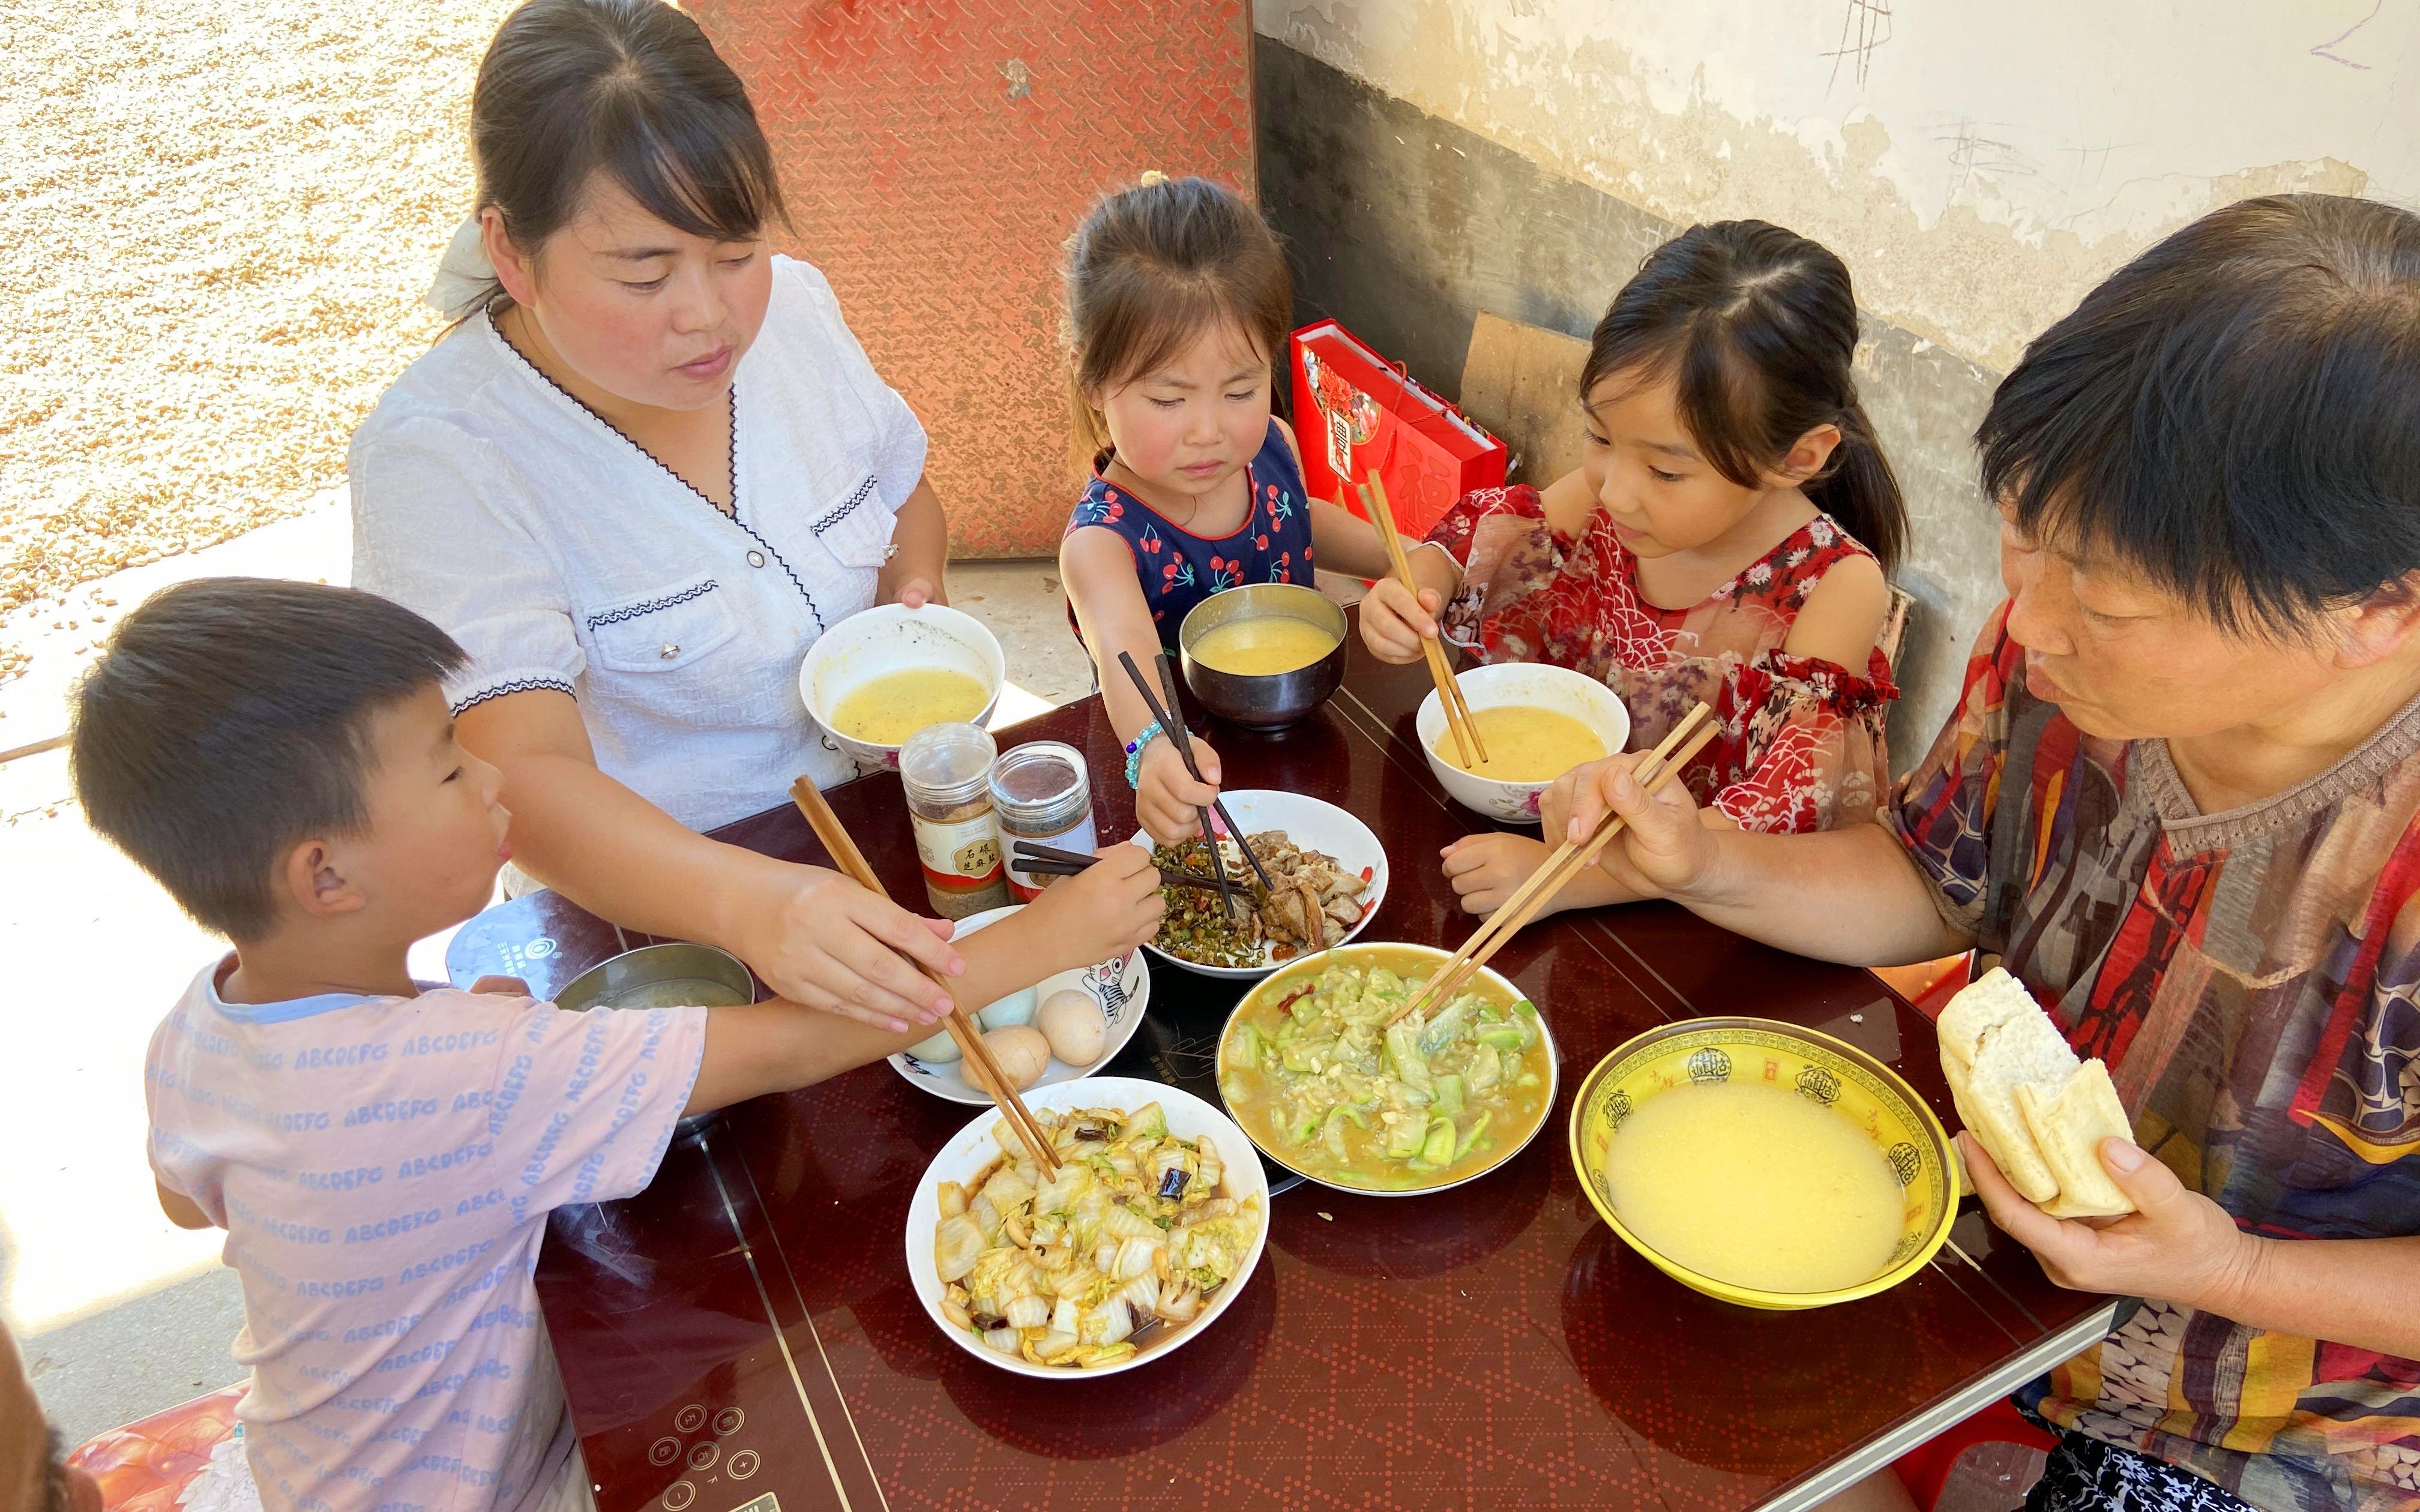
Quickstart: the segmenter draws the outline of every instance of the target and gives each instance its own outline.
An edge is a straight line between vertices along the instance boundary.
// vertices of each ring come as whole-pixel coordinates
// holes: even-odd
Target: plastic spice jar
[[[970,722],[928,725],[911,736],[899,750],[899,766],[929,900],[937,914],[955,920],[1011,902],[1001,861],[1002,847],[988,783],[998,747],[989,733]]]
[[[1033,742],[1014,748],[999,759],[991,774],[990,790],[1004,850],[1013,850],[1016,840],[1028,840],[1063,850],[1089,855],[1098,847],[1088,768],[1083,755],[1072,746],[1056,742]],[[1016,900],[1028,903],[1059,878],[1048,874],[1034,875],[1019,869],[1011,858],[1006,878]]]

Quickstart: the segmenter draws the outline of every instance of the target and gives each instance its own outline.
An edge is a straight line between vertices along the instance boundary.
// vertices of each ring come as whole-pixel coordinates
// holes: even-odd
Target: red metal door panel
[[[1136,4],[1114,0],[688,0],[687,6],[748,84],[775,151],[797,230],[782,245],[823,268],[876,366],[913,405],[933,439],[928,474],[951,512],[954,552],[993,558],[1052,552],[1078,487],[1069,471],[1069,399],[1060,336],[1061,244],[1102,192],[1132,183],[1144,169],[1202,174],[1254,193],[1250,19],[1246,0]]]

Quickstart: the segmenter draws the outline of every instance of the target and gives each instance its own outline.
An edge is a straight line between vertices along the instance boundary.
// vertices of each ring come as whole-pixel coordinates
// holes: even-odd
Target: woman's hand
[[[1155,736],[1141,754],[1136,796],[1138,824],[1156,841],[1172,844],[1201,833],[1200,810],[1217,801],[1221,769],[1217,754],[1205,741],[1196,738],[1190,744],[1205,781],[1196,781],[1187,771],[1171,737],[1163,733]]]
[[[1652,795],[1637,780],[1634,770],[1649,752],[1633,752],[1577,766],[1559,779],[1540,797],[1544,835],[1583,841],[1608,810],[1627,821],[1621,835],[1599,855],[1598,868],[1631,900],[1677,895],[1705,878],[1716,860],[1717,846],[1684,782],[1671,780]]]
[[[928,480],[921,480],[894,516],[889,554],[877,577],[876,603],[898,603],[914,609],[928,602],[947,604],[943,587],[948,534],[946,516]]]
[[[892,600],[910,609],[921,608],[928,602],[947,603],[937,584],[924,577],[919,576],[910,579],[900,584]]]
[[[1047,886],[1024,911],[1049,958],[1058,962],[1057,969],[1074,969],[1122,957],[1156,934],[1166,909],[1157,871],[1147,847],[1123,842],[1095,851],[1098,860],[1085,871]]]
[[[2138,1211],[2115,1219],[2066,1220],[2051,1217],[2016,1192],[1978,1140],[1963,1132],[1958,1137],[1972,1182],[1995,1225],[2034,1253],[2052,1281],[2072,1289],[2155,1299],[2233,1317],[2235,1301],[2250,1293],[2250,1275],[2257,1267],[2261,1242],[2241,1231],[2227,1213],[2206,1196],[2187,1190],[2168,1167],[2131,1142],[2114,1137],[2102,1139],[2099,1155],[2106,1171]]]
[[[952,978],[965,971],[964,960],[950,941],[951,922],[916,916],[837,872],[820,867],[792,866],[771,871],[740,900],[731,946],[781,996],[894,1033],[940,1020],[952,1007],[950,994],[917,971],[916,961]]]
[[[1443,597],[1435,588],[1422,588],[1416,593],[1393,577],[1382,577],[1374,580],[1360,603],[1360,632],[1366,647],[1381,660],[1396,664],[1407,664],[1423,658],[1422,640],[1435,640],[1440,633],[1436,616],[1442,607]]]

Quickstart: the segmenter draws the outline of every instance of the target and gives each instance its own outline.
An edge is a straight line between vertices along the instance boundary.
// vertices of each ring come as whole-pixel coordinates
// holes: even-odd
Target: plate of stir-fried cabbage
[[[1024,1099],[1049,1134],[1062,1165],[1056,1177],[1043,1174],[1000,1115],[988,1112],[959,1132],[929,1165],[911,1202],[905,1241],[909,1275],[929,1317],[963,1349],[1000,1368],[1044,1379],[1115,1373],[1170,1353],[1214,1321],[1248,1280],[1265,1246],[1268,1201],[1265,1175],[1245,1134],[1212,1104],[1176,1088],[1133,1078],[1096,1077],[1037,1088]]]
[[[1350,945],[1313,956],[1257,985],[1241,1001],[1222,1032],[1218,1072],[1219,1090],[1233,1119],[1270,1159],[1324,1185],[1378,1196],[1412,1196],[1457,1186],[1507,1162],[1536,1137],[1555,1102],[1559,1055],[1541,1013],[1507,979],[1484,967],[1449,999],[1400,1019],[1397,1015],[1450,953],[1407,943]]]

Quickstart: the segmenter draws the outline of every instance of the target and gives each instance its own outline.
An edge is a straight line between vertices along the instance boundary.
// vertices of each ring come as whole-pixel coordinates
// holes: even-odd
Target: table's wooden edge
[[[2118,1303],[2113,1300],[2049,1335],[1999,1366],[1978,1377],[1927,1409],[1895,1424],[1756,1505],[1752,1512],[1807,1512],[2024,1384],[2105,1338],[2114,1326]]]

